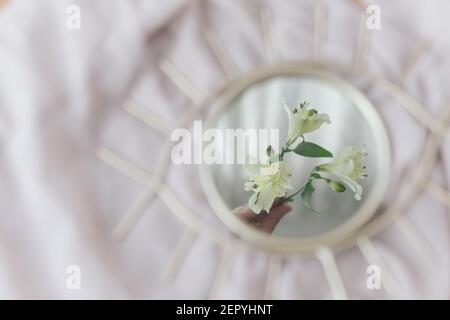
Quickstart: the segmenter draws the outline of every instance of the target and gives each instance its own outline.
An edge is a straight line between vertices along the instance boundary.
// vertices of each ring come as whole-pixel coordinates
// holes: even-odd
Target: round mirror
[[[269,249],[280,251],[305,251],[321,245],[329,245],[343,239],[362,225],[375,213],[382,199],[389,177],[390,148],[385,128],[375,109],[362,93],[348,83],[313,69],[275,66],[250,74],[232,84],[217,102],[213,112],[208,117],[207,126],[221,130],[232,129],[276,129],[279,133],[279,141],[285,141],[288,131],[288,117],[283,106],[283,102],[292,107],[306,101],[321,113],[328,113],[332,124],[323,126],[318,130],[307,135],[307,140],[318,144],[329,150],[335,155],[346,146],[364,146],[369,154],[365,159],[366,170],[368,177],[362,181],[364,192],[361,200],[357,202],[351,192],[337,193],[330,190],[326,183],[315,182],[314,186],[316,190],[311,201],[316,213],[307,207],[298,196],[292,204],[292,210],[282,216],[270,230],[259,228],[258,224],[249,223],[248,217],[241,215],[234,209],[246,205],[251,194],[242,188],[249,175],[244,164],[221,164],[205,165],[201,167],[202,181],[211,206],[227,226],[241,237]],[[294,190],[302,186],[314,166],[331,160],[322,158],[303,158],[289,154],[285,158],[293,172],[292,178]]]

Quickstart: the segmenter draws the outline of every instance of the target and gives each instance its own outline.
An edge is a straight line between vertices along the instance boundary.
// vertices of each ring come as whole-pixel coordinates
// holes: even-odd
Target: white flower
[[[269,212],[274,202],[277,197],[282,197],[287,195],[287,190],[292,188],[291,183],[291,172],[287,165],[281,162],[276,162],[276,163],[264,165],[252,165],[248,167],[253,174],[245,184],[245,190],[255,192],[249,199],[248,204],[252,211],[258,214],[263,210]]]
[[[358,148],[348,147],[337,155],[333,161],[318,166],[316,170],[327,173],[335,177],[350,188],[353,192],[356,199],[361,200],[363,190],[361,185],[358,184],[357,180],[365,176],[363,170],[365,168],[362,162],[363,161],[363,157],[367,155],[364,148]]]
[[[328,115],[324,113],[319,115],[315,109],[307,109],[307,103],[303,103],[298,107],[290,110],[286,104],[284,104],[285,109],[288,114],[289,119],[288,144],[293,142],[302,135],[313,131],[319,128],[322,124],[326,123],[330,124],[331,122]]]

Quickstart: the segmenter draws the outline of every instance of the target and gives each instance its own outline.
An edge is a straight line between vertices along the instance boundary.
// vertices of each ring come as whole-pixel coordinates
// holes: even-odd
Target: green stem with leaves
[[[285,153],[293,152],[300,156],[316,158],[321,157],[333,157],[332,153],[318,145],[310,142],[306,142],[304,136],[300,135],[301,141],[298,143],[295,148],[291,149],[291,146],[299,139],[294,139],[286,143],[282,148],[280,154],[272,154],[273,150],[271,146],[268,147],[267,152],[270,159],[270,163],[283,161]],[[311,197],[315,190],[315,189],[312,183],[314,179],[320,179],[325,180],[328,184],[331,181],[321,176],[318,171],[318,167],[315,167],[311,172],[305,184],[298,190],[292,194],[278,199],[279,203],[289,202],[293,201],[294,197],[300,194],[307,207],[313,210],[311,207]],[[339,192],[332,186],[335,191]],[[341,189],[341,186],[336,186]]]
[[[305,184],[298,190],[292,194],[279,199],[281,203],[282,202],[291,202],[295,196],[304,191],[307,186],[311,184],[314,179],[321,179],[322,177],[316,172],[315,167],[312,172],[310,174]]]

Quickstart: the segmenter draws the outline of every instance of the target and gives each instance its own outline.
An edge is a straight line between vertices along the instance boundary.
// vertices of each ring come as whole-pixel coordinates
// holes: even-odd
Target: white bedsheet
[[[95,152],[102,144],[151,170],[154,166],[164,137],[124,112],[121,107],[126,99],[131,97],[174,125],[190,103],[159,70],[156,63],[167,57],[205,93],[224,82],[225,76],[204,41],[202,31],[205,26],[215,29],[238,66],[244,72],[262,63],[265,59],[258,12],[262,4],[273,10],[274,30],[282,57],[286,59],[308,59],[311,54],[311,33],[313,22],[313,1],[291,1],[73,0],[10,0],[0,11],[0,298],[207,298],[220,255],[218,247],[202,237],[198,238],[172,284],[160,282],[160,274],[185,228],[158,199],[151,204],[137,226],[121,244],[114,243],[110,238],[111,231],[132,202],[141,194],[143,188],[98,160]],[[436,116],[443,114],[450,102],[449,23],[450,1],[375,1],[382,10],[382,29],[375,33],[369,65],[371,69],[397,80],[418,39],[428,39],[433,45],[432,52],[414,69],[406,88]],[[449,259],[449,218],[447,208],[425,193],[410,210],[409,217],[440,258],[439,263],[427,262],[394,226],[377,237],[374,244],[402,289],[399,296],[405,298],[450,298]],[[332,298],[319,262],[314,259],[285,259],[275,298],[289,299]],[[233,261],[232,268],[220,296],[226,298],[262,298],[264,290],[269,257],[262,253],[239,253]],[[345,1],[329,1],[329,23],[325,58],[351,64],[359,20],[357,10]],[[398,115],[385,107],[382,112],[395,136],[394,162],[402,164],[413,160],[420,152],[425,133],[414,119],[406,123],[391,117]],[[350,297],[355,299],[388,297],[383,291],[371,291],[366,288],[366,263],[359,251],[355,248],[338,255],[337,262]],[[193,167],[169,172],[169,183],[191,210],[211,214]],[[81,7],[82,19],[81,30],[68,30],[66,8],[73,2]],[[71,265],[80,265],[82,274],[82,290],[68,290],[66,268]],[[446,166],[435,168],[435,181],[445,186],[450,177]],[[447,141],[441,156],[444,164],[450,164]]]

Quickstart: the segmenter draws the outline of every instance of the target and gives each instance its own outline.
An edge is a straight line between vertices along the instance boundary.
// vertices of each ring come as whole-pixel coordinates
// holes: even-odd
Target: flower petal
[[[262,208],[260,204],[260,202],[258,198],[258,193],[254,193],[249,199],[248,204],[250,208],[254,213],[258,214],[261,212]]]
[[[261,207],[267,212],[269,212],[277,196],[277,193],[274,193],[273,187],[272,183],[269,183],[261,190],[258,201],[262,202],[261,203]]]

